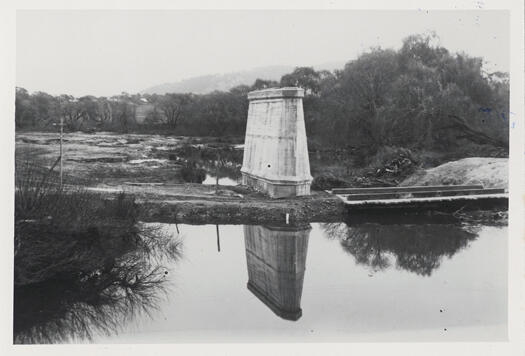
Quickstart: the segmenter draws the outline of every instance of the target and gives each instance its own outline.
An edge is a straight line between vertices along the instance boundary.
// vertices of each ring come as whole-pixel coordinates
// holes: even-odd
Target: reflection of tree
[[[67,254],[78,260],[75,264],[68,263],[68,270],[59,270],[34,283],[15,283],[14,304],[14,343],[45,343],[68,342],[77,339],[91,339],[95,333],[110,335],[118,331],[124,324],[140,314],[148,314],[155,309],[158,301],[164,291],[167,272],[162,263],[167,260],[177,259],[180,254],[181,242],[156,228],[141,226],[140,238],[120,244],[115,248],[123,252],[119,254],[104,246],[102,241],[96,240],[80,254],[76,248],[56,256],[55,263],[61,264]],[[31,274],[25,272],[26,277]]]
[[[392,266],[394,257],[397,267],[425,276],[430,276],[435,269],[439,268],[443,256],[451,257],[456,253],[467,246],[469,242],[477,238],[476,229],[469,229],[463,226],[454,224],[418,224],[384,225],[368,223],[355,226],[348,226],[343,223],[334,223],[322,225],[329,238],[339,239],[344,250],[354,256],[357,263],[369,266],[375,270],[382,270]]]

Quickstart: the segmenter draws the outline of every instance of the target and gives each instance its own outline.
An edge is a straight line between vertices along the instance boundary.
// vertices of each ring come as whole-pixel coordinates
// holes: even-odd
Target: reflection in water
[[[430,224],[392,224],[384,225],[373,223],[366,223],[348,227],[347,223],[328,223],[322,225],[327,237],[340,240],[342,249],[356,258],[357,263],[369,266],[375,271],[383,270],[394,266],[424,276],[430,276],[434,270],[439,268],[443,256],[450,258],[477,238],[477,228],[446,223]],[[294,227],[288,226],[244,226],[245,246],[248,270],[248,289],[282,319],[297,320],[303,315],[300,304],[302,292],[309,236],[311,227],[307,225]]]
[[[430,276],[440,265],[443,256],[451,257],[459,251],[467,246],[469,242],[476,239],[479,228],[462,226],[458,224],[397,224],[384,225],[373,223],[367,223],[351,226],[344,223],[321,224],[327,236],[334,239],[339,239],[344,250],[354,256],[357,263],[370,266],[374,271],[383,270],[393,265],[395,259],[396,267],[424,276]]]
[[[184,261],[179,264],[177,252],[161,261],[162,254],[168,249],[158,244],[159,254],[146,246],[132,244],[111,248],[101,245],[109,262],[96,268],[86,262],[102,253],[98,249],[86,250],[85,264],[68,278],[58,275],[29,284],[15,285],[15,343],[69,342],[84,339],[102,343],[145,343],[221,341],[304,341],[303,337],[323,341],[409,340],[414,341],[505,339],[506,314],[506,229],[482,227],[478,238],[477,229],[447,223],[422,225],[406,222],[402,224],[314,224],[301,227],[257,226],[181,226],[185,234]],[[177,274],[177,291],[164,300],[163,292],[169,286],[163,265]],[[305,263],[309,263],[307,280],[303,290]],[[383,271],[370,279],[370,269]],[[152,311],[161,307],[162,317]],[[165,225],[172,232],[178,227]],[[243,267],[247,263],[248,280]],[[446,255],[454,260],[445,263]],[[243,286],[247,282],[248,292]]]
[[[149,315],[155,309],[165,288],[167,272],[162,263],[177,260],[180,256],[181,242],[153,228],[143,229],[141,239],[133,243],[133,248],[117,256],[110,252],[106,252],[103,265],[93,266],[84,265],[35,283],[19,285],[15,285],[14,296],[14,343],[48,343],[69,342],[79,339],[91,340],[95,333],[109,335],[114,334],[128,322],[139,315],[145,314]],[[87,254],[101,254],[100,247],[96,242]]]
[[[248,289],[277,315],[284,319],[291,320],[297,320],[303,315],[300,307],[308,243],[311,227],[309,225],[293,227],[289,226],[244,226],[244,233],[248,275]]]

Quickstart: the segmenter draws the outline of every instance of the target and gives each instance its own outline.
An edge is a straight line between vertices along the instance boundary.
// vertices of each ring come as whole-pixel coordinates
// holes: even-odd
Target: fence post
[[[63,121],[63,117],[61,117],[60,120],[60,187],[62,190],[63,182],[63,137],[63,127],[64,123]]]

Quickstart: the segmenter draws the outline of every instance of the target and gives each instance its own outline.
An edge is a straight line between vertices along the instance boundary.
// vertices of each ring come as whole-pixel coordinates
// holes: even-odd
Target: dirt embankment
[[[508,189],[508,158],[494,158],[472,157],[450,162],[449,162],[433,168],[425,170],[420,170],[402,182],[400,186],[417,186],[440,185],[461,185],[480,184],[487,188],[501,188]]]
[[[345,207],[342,201],[337,197],[322,191],[313,191],[311,196],[282,199],[273,199],[242,186],[220,186],[218,195],[215,186],[196,184],[127,184],[115,186],[98,187],[93,189],[108,189],[108,192],[123,190],[136,196],[143,208],[142,220],[154,222],[175,222],[199,224],[203,223],[232,224],[258,224],[284,222],[288,213],[290,223],[303,222],[318,222],[341,221],[345,215]],[[508,158],[466,158],[441,165],[431,169],[418,171],[400,184],[404,186],[445,185],[460,184],[480,184],[487,188],[508,188]]]
[[[109,197],[120,191],[133,193],[143,208],[142,220],[154,222],[255,224],[285,222],[288,213],[290,223],[307,221],[314,222],[340,221],[344,216],[345,209],[342,201],[336,197],[321,191],[313,192],[311,196],[286,199],[272,199],[241,186],[221,186],[217,195],[213,185],[182,183],[180,158],[196,152],[185,152],[189,145],[193,148],[205,148],[210,142],[192,142],[196,139],[152,135],[141,135],[100,133],[94,134],[68,133],[64,140],[64,173],[73,184],[86,186],[93,190],[103,192]],[[401,185],[481,184],[486,187],[507,187],[508,171],[508,160],[504,158],[466,158],[426,170],[421,170],[404,180]],[[49,167],[58,157],[59,147],[56,133],[18,133],[16,139],[17,158],[29,157],[37,163],[42,162],[44,167]],[[397,179],[403,179],[397,172],[405,170],[406,157],[400,155],[388,163],[383,170],[374,171],[373,177],[363,176],[351,181],[341,181],[343,185],[355,187],[382,184],[398,184]],[[328,189],[335,184],[329,180],[317,188]],[[338,161],[333,164],[342,164]]]
[[[105,187],[89,188],[92,190],[105,192],[110,196],[122,191],[133,194],[142,208],[141,220],[151,222],[205,224],[257,224],[285,222],[287,213],[290,224],[304,222],[321,222],[340,221],[344,217],[345,207],[339,198],[324,192],[313,192],[310,196],[280,199],[272,199],[242,186],[233,187],[221,186],[217,195],[215,186],[209,186],[189,183],[187,184],[133,185],[113,187]]]
[[[88,134],[78,133],[66,133],[64,140],[64,172],[67,184],[84,186],[90,190],[101,192],[109,198],[121,191],[133,194],[142,207],[142,220],[155,222],[256,224],[274,222],[284,222],[288,213],[290,223],[297,221],[331,221],[340,219],[344,211],[344,206],[338,198],[322,192],[314,192],[311,196],[288,199],[272,199],[243,187],[235,186],[220,186],[219,194],[215,194],[215,185],[183,183],[180,158],[193,157],[197,148],[198,153],[207,153],[205,149],[211,145],[217,146],[219,142],[193,139],[182,137],[165,137],[157,135],[140,135],[104,133]],[[33,161],[49,168],[58,157],[59,151],[57,135],[52,133],[27,132],[17,134],[16,140],[17,158],[23,159],[29,157]],[[236,145],[230,145],[234,154],[240,148]]]

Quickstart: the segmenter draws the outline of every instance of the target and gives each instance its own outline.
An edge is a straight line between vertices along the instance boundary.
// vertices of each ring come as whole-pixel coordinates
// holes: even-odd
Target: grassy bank
[[[180,251],[180,241],[140,221],[140,207],[133,196],[122,194],[111,197],[91,192],[77,187],[64,189],[60,186],[57,174],[33,163],[17,161],[16,169],[14,259],[14,343],[54,343],[76,338],[89,338],[96,332],[108,333],[116,331],[124,322],[139,313],[143,313],[155,308],[164,288],[165,272],[161,261],[166,258],[178,258]]]

